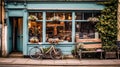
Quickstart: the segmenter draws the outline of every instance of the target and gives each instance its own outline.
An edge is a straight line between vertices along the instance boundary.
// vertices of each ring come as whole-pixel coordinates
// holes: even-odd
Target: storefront
[[[89,18],[93,17],[97,18],[100,14],[100,12],[104,7],[105,6],[96,3],[96,0],[94,1],[87,1],[87,0],[83,2],[81,0],[79,1],[48,1],[50,2],[44,1],[37,1],[39,0],[30,1],[8,0],[5,4],[5,12],[7,28],[7,46],[8,54],[13,51],[19,51],[23,52],[23,55],[28,55],[29,53],[30,48],[34,47],[35,46],[39,46],[39,43],[42,43],[42,46],[45,48],[50,46],[49,39],[56,38],[58,38],[60,42],[59,43],[56,47],[61,49],[64,54],[71,54],[71,52],[74,48],[76,41],[79,42],[90,42],[94,43],[95,41],[99,40],[99,35],[95,29],[95,24],[97,23],[91,22],[90,23]],[[79,41],[77,40],[78,38],[79,40]],[[96,18],[95,20],[97,20]]]

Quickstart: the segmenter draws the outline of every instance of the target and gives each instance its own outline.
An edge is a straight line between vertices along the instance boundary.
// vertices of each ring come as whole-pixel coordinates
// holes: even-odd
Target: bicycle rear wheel
[[[30,58],[35,59],[41,59],[42,58],[42,54],[41,50],[37,47],[34,47],[30,49],[29,54]]]
[[[50,57],[53,59],[61,59],[62,57],[62,51],[59,49],[55,49],[55,53],[54,50],[51,50],[50,53]]]

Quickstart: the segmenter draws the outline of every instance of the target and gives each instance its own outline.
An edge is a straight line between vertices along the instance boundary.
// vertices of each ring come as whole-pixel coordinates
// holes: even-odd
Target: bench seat
[[[102,50],[102,44],[85,44],[83,45],[83,49],[84,49],[86,50],[79,49],[78,53],[81,60],[82,58],[82,54],[85,53],[100,53],[100,59],[104,58],[103,57],[102,55],[103,55],[104,50]]]

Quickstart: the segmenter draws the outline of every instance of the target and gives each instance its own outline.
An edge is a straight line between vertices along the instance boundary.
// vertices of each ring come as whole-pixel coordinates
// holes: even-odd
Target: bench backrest
[[[85,44],[84,43],[83,48],[87,49],[98,48],[102,48],[102,44]]]

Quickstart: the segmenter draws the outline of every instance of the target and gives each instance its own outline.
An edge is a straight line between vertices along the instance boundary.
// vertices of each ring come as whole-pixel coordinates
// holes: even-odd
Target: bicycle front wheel
[[[53,50],[50,51],[50,57],[53,59],[61,59],[62,57],[62,51],[59,49],[55,49],[55,51]]]
[[[30,58],[34,59],[38,59],[42,58],[42,54],[41,50],[37,47],[34,47],[30,49],[29,54]]]

